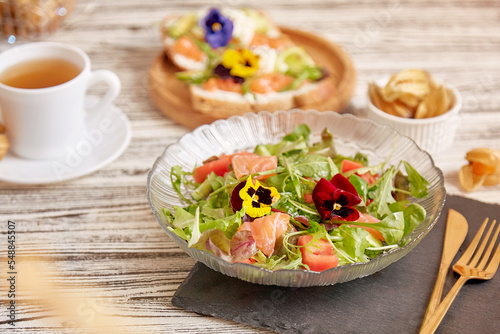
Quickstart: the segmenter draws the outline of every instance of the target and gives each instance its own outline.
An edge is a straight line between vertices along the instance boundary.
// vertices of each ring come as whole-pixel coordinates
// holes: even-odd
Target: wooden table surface
[[[98,171],[75,180],[49,185],[17,185],[0,182],[0,255],[0,277],[3,283],[7,270],[7,220],[15,221],[17,234],[16,255],[19,262],[28,257],[38,257],[43,272],[50,276],[48,285],[59,288],[49,295],[39,294],[36,300],[29,295],[18,294],[16,327],[8,325],[7,294],[3,286],[0,296],[0,331],[31,333],[86,333],[82,326],[97,319],[110,326],[105,332],[156,333],[262,333],[266,331],[215,318],[202,316],[176,308],[171,303],[171,297],[195,263],[170,241],[151,213],[146,196],[147,173],[164,148],[190,130],[161,115],[148,96],[147,84],[148,68],[162,50],[158,25],[165,15],[198,9],[207,3],[197,0],[148,1],[126,0],[80,0],[72,13],[57,32],[43,39],[73,44],[88,52],[95,69],[108,69],[117,73],[122,82],[122,92],[115,104],[125,112],[132,124],[132,140],[127,150],[116,160]],[[280,25],[314,32],[344,47],[351,56],[358,73],[358,84],[349,111],[363,116],[367,82],[409,67],[425,68],[435,76],[455,85],[463,96],[462,121],[453,148],[432,157],[445,174],[447,193],[464,196],[491,203],[500,203],[500,186],[486,187],[472,193],[464,193],[458,183],[458,170],[465,163],[464,154],[474,147],[500,148],[500,3],[496,1],[362,1],[286,0],[266,1],[258,0],[251,3],[252,8],[265,8]],[[78,302],[76,306],[80,320],[71,319],[71,312],[60,312],[76,305],[62,306],[58,302],[68,296]],[[212,1],[219,6],[244,6],[247,1]],[[0,42],[0,51],[10,48],[8,43]],[[33,277],[19,277],[19,285]]]

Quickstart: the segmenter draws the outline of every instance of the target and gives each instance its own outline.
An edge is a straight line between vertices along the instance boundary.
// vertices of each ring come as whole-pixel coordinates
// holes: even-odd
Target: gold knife
[[[433,313],[440,303],[447,272],[448,272],[450,265],[464,240],[468,231],[468,225],[464,216],[458,212],[449,208],[443,248],[441,262],[437,278],[430,300],[422,325],[425,324]]]

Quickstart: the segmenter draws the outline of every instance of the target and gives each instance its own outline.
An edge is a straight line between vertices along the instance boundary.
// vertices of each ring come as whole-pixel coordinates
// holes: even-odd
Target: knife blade
[[[458,212],[452,209],[449,209],[448,214],[445,235],[441,261],[436,282],[432,293],[428,307],[422,324],[425,324],[433,313],[440,303],[447,272],[455,256],[466,237],[468,230],[468,224],[464,216]]]

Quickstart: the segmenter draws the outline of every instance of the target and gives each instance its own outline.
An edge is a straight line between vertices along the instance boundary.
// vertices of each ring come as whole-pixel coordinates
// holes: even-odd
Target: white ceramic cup
[[[110,71],[104,70],[91,71],[91,63],[88,55],[78,48],[61,43],[47,42],[40,42],[26,44],[9,49],[0,54],[0,78],[2,72],[10,67],[23,62],[47,58],[67,60],[79,67],[81,71],[76,77],[62,84],[46,88],[32,89],[16,88],[0,83],[0,104],[1,120],[5,127],[10,146],[9,150],[21,158],[34,159],[47,159],[59,157],[65,154],[65,148],[76,144],[82,139],[86,131],[85,126],[85,118],[88,113],[100,112],[110,105],[120,92],[121,84],[117,75]],[[106,92],[98,102],[90,108],[85,109],[84,102],[88,87],[101,81],[106,84],[108,88]]]

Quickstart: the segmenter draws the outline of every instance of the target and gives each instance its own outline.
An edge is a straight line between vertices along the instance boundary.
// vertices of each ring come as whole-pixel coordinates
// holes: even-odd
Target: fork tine
[[[483,268],[479,266],[477,266],[477,264],[482,256],[483,256],[483,259],[486,258],[486,262],[489,257],[489,253],[488,256],[483,255],[484,254],[483,252],[485,248],[488,243],[489,239],[494,227],[496,220],[494,220],[492,225],[489,228],[486,234],[482,239],[483,239],[473,258],[472,259],[468,265],[473,266],[479,269]]]
[[[466,266],[472,257],[477,246],[483,233],[489,218],[486,218],[470,244],[466,250],[462,255],[458,261],[456,263],[457,265]]]
[[[427,334],[434,333],[457,294],[466,281],[470,279],[479,279],[486,280],[490,279],[495,275],[500,263],[500,244],[496,246],[495,252],[490,261],[490,256],[499,236],[500,230],[500,223],[497,227],[490,241],[490,236],[496,225],[496,220],[493,221],[477,252],[475,252],[484,231],[490,218],[486,218],[472,241],[459,260],[453,266],[453,270],[461,275],[459,279],[448,293],[436,310],[424,324],[420,331],[421,334]],[[481,261],[478,267],[476,265],[480,258]],[[482,254],[487,244],[488,244],[487,250]],[[482,269],[488,264],[487,269]],[[470,260],[471,264],[467,264]],[[474,258],[471,258],[474,254]]]
[[[497,226],[495,233],[491,239],[488,248],[484,254],[480,263],[477,267],[478,268],[482,270],[486,265],[487,264],[489,259],[490,259],[490,255],[496,242],[500,230]],[[496,220],[493,220],[492,225],[490,228],[489,232],[491,232],[496,224]]]
[[[486,271],[492,273],[492,277],[498,268],[500,261],[500,243],[497,247],[495,252],[493,256],[486,269]],[[500,224],[497,228],[496,234],[497,236],[500,230]]]

